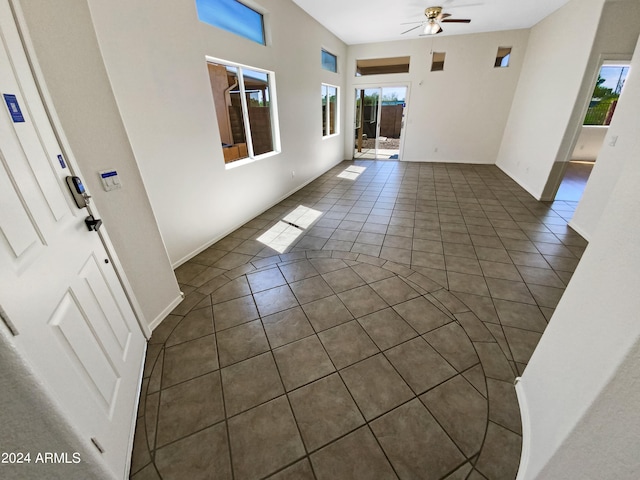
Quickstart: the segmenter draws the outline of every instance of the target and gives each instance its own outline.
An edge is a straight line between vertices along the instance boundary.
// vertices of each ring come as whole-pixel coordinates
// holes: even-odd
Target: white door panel
[[[29,214],[25,208],[18,193],[15,190],[4,167],[4,160],[0,157],[0,229],[3,239],[6,243],[5,250],[12,256],[11,260],[7,259],[7,261],[13,264],[13,268],[17,271],[18,261],[31,247],[41,243],[38,233],[30,218]]]
[[[2,96],[0,108],[0,304],[19,333],[13,340],[65,415],[89,446],[93,437],[104,449],[102,456],[115,477],[123,478],[127,473],[137,394],[146,342],[98,233],[89,231],[84,222],[88,210],[76,208],[64,180],[71,170],[62,167],[57,157],[61,152],[33,78],[7,0],[0,0],[0,94],[11,94],[17,97],[25,122],[14,123]]]

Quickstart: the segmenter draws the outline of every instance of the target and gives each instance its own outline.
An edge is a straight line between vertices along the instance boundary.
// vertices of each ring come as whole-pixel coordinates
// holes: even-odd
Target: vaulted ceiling
[[[419,28],[403,35],[401,33],[420,23],[402,25],[408,22],[420,22],[425,20],[424,11],[428,6],[442,6],[444,12],[452,14],[450,18],[471,19],[471,23],[442,23],[443,31],[440,35],[454,35],[525,28],[531,27],[566,4],[569,0],[401,0],[292,0],[347,44],[357,44],[418,38],[423,29]]]

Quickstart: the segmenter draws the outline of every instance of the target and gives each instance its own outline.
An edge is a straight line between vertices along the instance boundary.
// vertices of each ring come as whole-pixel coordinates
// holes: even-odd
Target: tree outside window
[[[601,68],[583,124],[586,125],[609,125],[613,116],[621,92],[628,74],[629,66],[613,65],[606,65]]]

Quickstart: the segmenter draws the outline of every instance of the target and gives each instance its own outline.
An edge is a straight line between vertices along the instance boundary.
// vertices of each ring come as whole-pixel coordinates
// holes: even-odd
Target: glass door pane
[[[381,105],[378,126],[378,130],[376,150],[376,157],[382,159],[399,159],[401,134],[403,126],[404,110],[406,106],[406,87],[384,87],[381,93]]]
[[[365,158],[376,159],[376,138],[378,134],[378,127],[379,107],[381,88],[369,88],[367,89],[356,89],[356,118],[355,141],[355,147],[354,158]]]

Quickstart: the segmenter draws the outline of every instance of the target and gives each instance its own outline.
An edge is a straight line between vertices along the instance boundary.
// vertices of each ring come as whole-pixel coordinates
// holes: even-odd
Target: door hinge
[[[20,334],[19,333],[15,325],[11,321],[8,317],[8,316],[2,307],[1,305],[0,307],[0,318],[2,321],[6,326],[13,336],[17,336]]]

